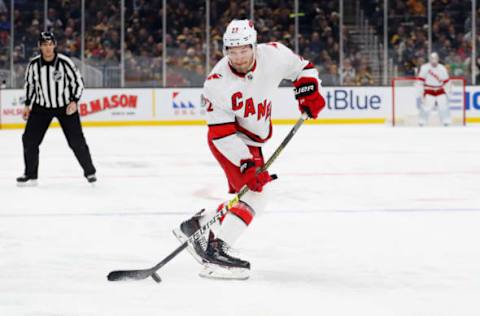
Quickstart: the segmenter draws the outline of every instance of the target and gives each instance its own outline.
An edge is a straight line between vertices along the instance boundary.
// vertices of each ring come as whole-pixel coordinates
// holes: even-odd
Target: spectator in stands
[[[321,41],[320,34],[317,32],[313,32],[311,36],[310,42],[308,46],[309,50],[315,52],[319,52],[323,50],[324,46],[326,43]]]
[[[374,83],[373,77],[368,68],[366,64],[367,63],[362,63],[358,68],[355,78],[355,83],[358,87],[359,86],[373,85]]]
[[[355,80],[356,76],[356,72],[352,65],[351,60],[347,58],[348,59],[345,59],[343,63],[343,67],[341,75],[343,85],[354,85],[356,84]]]
[[[8,34],[10,31],[11,25],[9,19],[9,18],[6,13],[0,13],[0,32],[5,32]]]
[[[0,13],[0,69],[9,67],[9,52],[10,30],[11,26],[9,22],[5,13]]]
[[[421,16],[426,14],[426,8],[423,2],[424,1],[414,0],[407,0],[407,5],[410,13],[413,15]]]
[[[328,66],[328,71],[326,74],[322,74],[322,85],[327,86],[339,86],[340,84],[337,65],[331,62]]]
[[[168,66],[174,67],[176,75],[168,71],[169,85],[189,85],[197,83],[203,66],[204,76],[209,69],[205,69],[206,55],[205,34],[205,5],[192,1],[168,1],[167,37],[163,38],[163,0],[136,0],[126,1],[125,50],[125,68],[132,72],[127,83],[135,81],[158,86],[162,85],[163,41],[167,44]],[[301,1],[299,11],[299,54],[311,60],[322,73],[334,76],[331,64],[339,65],[339,38],[340,20],[338,0]],[[428,55],[428,35],[426,8],[426,0],[406,0],[402,1],[389,1],[389,44],[392,49],[389,57],[393,60],[398,75],[414,74],[420,57]],[[462,0],[432,0],[433,18],[432,24],[433,48],[444,60],[448,60],[453,72],[468,76],[471,66],[471,45],[468,36],[471,26],[469,6]],[[105,0],[101,2],[86,2],[86,61],[101,70],[120,71],[120,8],[118,0]],[[292,0],[255,1],[255,24],[259,32],[259,42],[277,40],[295,49],[295,29]],[[61,40],[63,52],[80,58],[81,37],[80,30],[80,7],[77,2],[62,0],[48,0],[47,27],[53,30]],[[211,1],[210,65],[214,65],[223,56],[221,37],[226,24],[233,18],[250,18],[250,0],[229,1],[228,0]],[[26,63],[36,50],[36,44],[31,38],[30,33],[44,27],[43,5],[33,5],[27,10],[16,3],[14,14],[15,20],[15,63]],[[365,72],[362,57],[356,53],[360,50],[349,37],[348,30],[344,28],[343,57],[347,61],[340,76],[345,84],[355,84],[357,76]],[[9,58],[5,53],[9,48],[9,12],[4,0],[0,0],[0,67],[8,67]],[[361,8],[379,35],[383,33],[383,0],[360,0]],[[374,69],[366,72],[377,76],[378,69]]]

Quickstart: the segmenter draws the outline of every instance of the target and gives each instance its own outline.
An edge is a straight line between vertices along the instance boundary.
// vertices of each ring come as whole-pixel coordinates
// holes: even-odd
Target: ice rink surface
[[[50,316],[191,315],[400,315],[480,315],[480,128],[393,128],[382,126],[323,126],[305,125],[271,168],[280,178],[270,186],[271,201],[267,213],[256,219],[237,245],[243,257],[252,262],[252,277],[247,281],[215,281],[198,278],[199,266],[185,251],[160,271],[163,282],[159,284],[150,279],[138,282],[109,283],[105,278],[109,271],[117,269],[146,268],[155,264],[179,245],[170,230],[202,207],[212,208],[228,197],[222,172],[207,148],[205,127],[151,127],[87,128],[85,132],[98,172],[98,182],[94,188],[87,183],[60,129],[50,129],[41,148],[39,186],[34,188],[16,188],[14,179],[23,172],[21,130],[0,130],[0,315]],[[263,151],[268,157],[291,127],[274,126],[274,136]]]

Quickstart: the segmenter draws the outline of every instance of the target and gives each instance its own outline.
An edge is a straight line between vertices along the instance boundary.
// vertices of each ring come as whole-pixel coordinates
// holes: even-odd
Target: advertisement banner
[[[324,88],[323,90],[327,105],[320,118],[326,122],[330,121],[338,123],[370,122],[383,123],[385,119],[385,111],[391,99],[390,93],[390,89],[385,87],[377,87],[376,89],[360,87],[356,88],[349,87],[347,88]],[[157,89],[157,119],[161,120],[190,121],[195,122],[205,119],[206,111],[205,106],[202,102],[202,89]],[[272,119],[276,122],[281,122],[284,120],[295,120],[299,115],[298,104],[294,97],[292,88],[280,88],[277,93],[272,96]]]
[[[390,90],[386,87],[324,87],[323,92],[326,102],[326,109],[322,113],[322,118],[331,119],[333,123],[385,123],[386,114],[389,110],[389,104],[391,104],[391,95]]]
[[[23,89],[11,89],[7,90],[0,90],[0,124],[9,126],[10,125],[16,125],[24,123],[22,116],[24,106],[25,102],[25,93]]]
[[[184,124],[191,123],[201,123],[205,122],[206,110],[205,106],[202,102],[202,89],[198,88],[185,88],[181,89],[155,89],[156,97],[156,114],[155,119],[161,121],[168,122],[172,121],[183,122]]]
[[[78,106],[79,113],[83,122],[139,121],[149,121],[153,119],[154,110],[153,103],[153,89],[86,89],[83,94]]]
[[[206,116],[206,108],[202,101],[202,89],[198,88],[136,89],[85,89],[79,105],[79,110],[84,126],[150,125],[204,124]],[[324,87],[323,92],[326,102],[326,107],[318,120],[313,123],[328,124],[363,123],[390,124],[392,112],[392,87]],[[8,89],[0,91],[0,127],[5,128],[21,128],[25,125],[21,116],[25,101],[23,89]],[[291,88],[279,88],[272,98],[272,118],[274,123],[290,123],[297,119],[299,115],[298,107]],[[465,92],[467,123],[480,123],[480,87],[469,86]]]
[[[154,90],[150,89],[85,89],[78,105],[78,110],[82,120],[86,126],[120,125],[131,122],[149,122],[154,119],[153,115],[155,110],[154,105]],[[23,127],[24,123],[22,116],[22,112],[25,102],[24,90],[19,89],[11,90],[1,90],[0,101],[0,123],[4,127]]]
[[[466,90],[466,111],[467,123],[480,123],[480,86],[469,86]]]

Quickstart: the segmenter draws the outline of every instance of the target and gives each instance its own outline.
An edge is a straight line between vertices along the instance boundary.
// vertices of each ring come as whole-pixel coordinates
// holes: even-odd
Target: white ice
[[[147,268],[155,264],[179,245],[170,230],[202,207],[212,208],[228,197],[222,172],[207,148],[205,127],[151,127],[87,128],[85,132],[98,172],[99,182],[94,188],[87,183],[60,129],[50,129],[41,148],[39,186],[34,188],[16,188],[14,179],[23,172],[21,130],[0,130],[0,315],[56,316],[153,315],[433,315],[480,315],[480,309],[480,128],[393,128],[382,126],[306,126],[302,128],[271,168],[280,178],[270,186],[272,199],[267,213],[255,220],[237,245],[244,257],[252,262],[252,277],[247,281],[215,281],[198,278],[200,267],[185,251],[159,271],[164,282],[157,284],[152,279],[136,282],[107,282],[108,271],[119,269]],[[274,126],[274,136],[265,149],[267,157],[289,130],[291,126]]]

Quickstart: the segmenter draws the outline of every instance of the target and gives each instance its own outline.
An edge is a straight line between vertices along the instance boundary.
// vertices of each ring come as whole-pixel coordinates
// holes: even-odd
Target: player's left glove
[[[318,81],[316,78],[308,77],[302,77],[297,80],[294,83],[295,98],[298,100],[299,108],[302,113],[306,112],[309,117],[316,119],[319,113],[325,106],[325,100],[319,92],[318,85]]]
[[[249,159],[241,160],[240,164],[240,171],[243,176],[242,182],[247,185],[250,190],[257,192],[262,192],[264,186],[269,182],[275,179],[277,177],[274,175],[271,176],[266,170],[257,174],[257,170],[262,166],[261,159],[255,158],[253,159]]]

